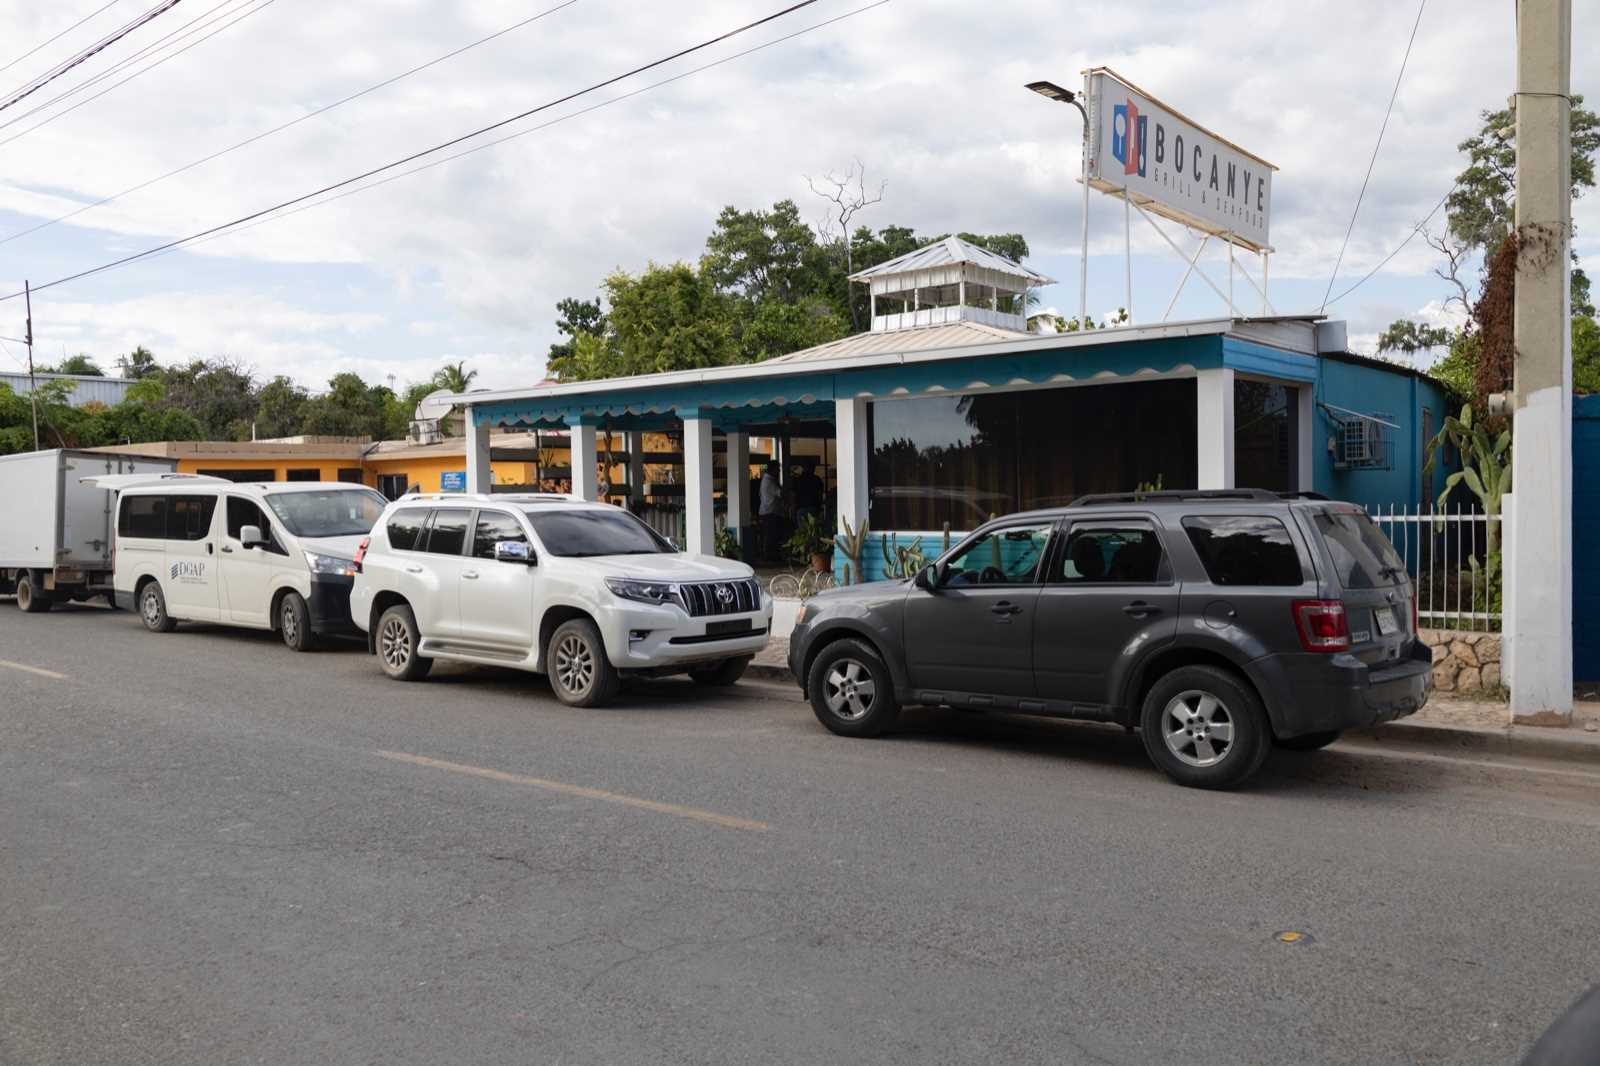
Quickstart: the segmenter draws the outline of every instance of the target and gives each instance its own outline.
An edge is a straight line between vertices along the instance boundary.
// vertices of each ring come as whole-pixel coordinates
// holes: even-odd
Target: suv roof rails
[[[471,493],[449,492],[415,492],[404,494],[392,502],[411,501],[480,502],[491,502],[500,501],[529,503],[592,503],[579,495],[554,493]]]
[[[1318,492],[1306,490],[1301,491],[1278,493],[1279,497],[1286,500],[1301,499],[1320,501],[1327,501],[1333,499],[1326,495]]]
[[[1073,500],[1069,507],[1098,506],[1153,502],[1206,501],[1265,501],[1278,502],[1287,496],[1262,489],[1240,488],[1224,490],[1166,490],[1147,492],[1088,494]]]

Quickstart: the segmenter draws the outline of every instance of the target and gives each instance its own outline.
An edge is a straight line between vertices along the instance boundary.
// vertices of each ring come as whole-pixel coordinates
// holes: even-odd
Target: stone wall
[[[1421,629],[1421,638],[1433,651],[1435,691],[1441,694],[1467,694],[1498,691],[1502,685],[1501,670],[1501,639],[1500,634],[1427,629]]]

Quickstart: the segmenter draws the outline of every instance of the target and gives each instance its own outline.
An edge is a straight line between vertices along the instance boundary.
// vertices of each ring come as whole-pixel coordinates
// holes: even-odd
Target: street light
[[[1071,104],[1079,110],[1083,120],[1082,178],[1083,189],[1080,282],[1080,304],[1079,329],[1086,328],[1088,324],[1087,311],[1087,279],[1089,192],[1088,172],[1089,162],[1089,117],[1077,93],[1050,82],[1041,80],[1028,83],[1025,88],[1055,102]]]

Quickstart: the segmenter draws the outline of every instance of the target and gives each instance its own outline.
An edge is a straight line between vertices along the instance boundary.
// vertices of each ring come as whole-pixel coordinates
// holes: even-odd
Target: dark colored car
[[[1150,759],[1180,784],[1218,789],[1241,783],[1258,769],[1274,745],[1306,751],[1330,744],[1346,729],[1369,726],[1414,713],[1424,705],[1431,687],[1431,650],[1417,638],[1414,587],[1389,541],[1359,507],[1309,494],[1280,495],[1258,489],[1085,497],[1064,508],[1012,515],[985,524],[909,581],[864,584],[825,592],[806,602],[790,642],[789,664],[823,725],[844,736],[875,736],[892,727],[903,704],[1006,711],[1117,723],[1141,729]]]

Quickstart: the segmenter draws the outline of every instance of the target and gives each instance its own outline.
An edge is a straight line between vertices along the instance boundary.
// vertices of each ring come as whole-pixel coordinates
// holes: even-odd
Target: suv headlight
[[[606,578],[605,583],[613,594],[622,598],[658,605],[675,604],[677,600],[677,587],[672,583],[626,578]]]
[[[309,570],[315,574],[322,574],[354,577],[356,573],[355,564],[353,559],[304,551]]]

